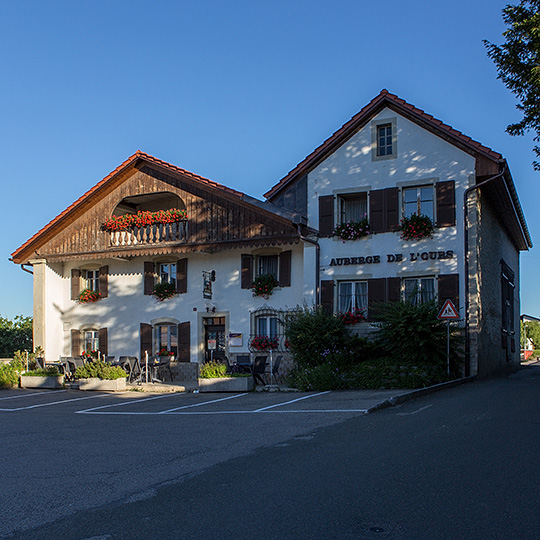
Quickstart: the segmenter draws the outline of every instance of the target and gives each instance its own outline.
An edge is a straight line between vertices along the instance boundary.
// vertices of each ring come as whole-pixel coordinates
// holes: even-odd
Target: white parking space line
[[[306,396],[285,402],[258,409],[252,412],[262,412],[272,408],[279,407],[300,401],[329,393],[331,391],[324,391],[326,392],[322,392]]]
[[[134,400],[118,403],[106,405],[101,406],[75,412],[79,414],[88,413],[98,410],[108,408],[116,407],[130,404],[137,403],[159,399],[170,397],[177,395],[179,395],[175,393],[168,394],[163,394],[158,396],[154,396],[146,398],[141,398]]]
[[[45,394],[54,394],[68,391],[66,390],[46,390],[48,391],[41,392],[37,392],[6,397],[0,398],[0,400],[8,400],[21,398],[26,397],[35,396]]]
[[[89,397],[78,398],[63,400],[47,403],[38,404],[24,407],[5,409],[0,409],[0,411],[11,412],[31,409],[35,408],[44,407],[60,404],[77,401],[97,398],[100,397],[108,396],[111,394],[97,394],[99,395],[87,396]]]
[[[213,403],[224,401],[240,397],[247,395],[247,393],[244,393],[235,395],[208,401],[195,404],[187,405],[159,412],[158,414],[169,414],[173,412],[178,410],[196,407],[208,404]]]

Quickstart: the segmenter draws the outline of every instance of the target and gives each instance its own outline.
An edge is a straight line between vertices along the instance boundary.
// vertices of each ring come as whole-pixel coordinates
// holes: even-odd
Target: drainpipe
[[[315,245],[316,249],[315,274],[315,303],[316,307],[320,305],[320,285],[319,281],[320,275],[320,247],[319,242],[306,237],[302,235],[301,228],[301,223],[297,224],[298,232],[300,239]]]
[[[33,271],[30,270],[24,267],[27,265],[32,266],[32,264],[28,263],[22,263],[24,264],[20,264],[21,269],[26,272],[32,275],[33,275]],[[9,258],[8,260],[12,262],[13,262],[13,258]]]
[[[469,338],[470,334],[469,321],[469,307],[470,303],[469,298],[469,257],[468,253],[469,249],[469,239],[468,235],[469,231],[468,222],[468,197],[471,192],[503,176],[508,166],[504,162],[504,167],[501,172],[479,183],[466,189],[463,196],[464,228],[464,256],[465,278],[465,358],[465,376],[470,376],[470,347]],[[505,182],[505,187],[508,189]]]

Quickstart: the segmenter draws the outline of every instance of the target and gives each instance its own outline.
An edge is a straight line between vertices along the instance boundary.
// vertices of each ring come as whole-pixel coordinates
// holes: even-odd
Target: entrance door
[[[211,318],[204,318],[205,332],[205,361],[216,360],[223,361],[226,353],[225,344],[225,317],[217,317]]]

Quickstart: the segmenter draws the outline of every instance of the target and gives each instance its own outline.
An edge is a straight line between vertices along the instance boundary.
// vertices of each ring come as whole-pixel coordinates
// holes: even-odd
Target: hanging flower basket
[[[413,213],[411,216],[402,218],[400,227],[401,233],[401,238],[404,240],[419,240],[432,237],[434,230],[434,224],[430,217],[421,214],[419,215]]]
[[[176,287],[174,283],[164,282],[166,283],[160,283],[156,284],[153,290],[153,295],[158,301],[163,301],[172,297],[177,294]]]
[[[252,292],[253,297],[261,296],[265,299],[268,299],[272,293],[274,288],[279,284],[275,277],[270,274],[264,274],[256,277],[252,284]]]
[[[260,351],[266,351],[270,350],[277,349],[278,345],[278,337],[270,337],[262,335],[260,336],[254,336],[251,341],[250,346],[253,350]]]
[[[348,325],[361,323],[366,320],[365,309],[355,309],[350,311],[344,312],[338,312],[338,318],[340,318],[344,324]]]
[[[97,291],[89,289],[84,289],[79,293],[77,301],[80,304],[97,302],[101,297],[100,293]]]
[[[171,351],[166,348],[163,348],[159,351],[158,356],[163,357],[174,356],[174,352]]]
[[[140,228],[156,224],[166,224],[179,222],[187,220],[187,214],[186,210],[172,208],[166,211],[162,210],[156,212],[144,211],[140,211],[135,214],[125,214],[121,216],[113,216],[102,225],[102,230],[110,232],[127,230],[135,227]]]
[[[364,216],[361,220],[357,221],[349,221],[336,226],[333,231],[333,236],[339,237],[343,240],[354,240],[362,238],[370,234],[369,228],[369,224],[367,216]]]

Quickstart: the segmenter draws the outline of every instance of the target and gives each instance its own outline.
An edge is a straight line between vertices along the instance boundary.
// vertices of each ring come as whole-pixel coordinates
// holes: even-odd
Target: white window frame
[[[397,158],[397,117],[381,119],[372,122],[371,127],[372,151],[371,153],[372,161],[384,160]],[[389,153],[380,154],[379,135],[379,130],[382,128],[389,128],[391,132],[389,136],[391,137],[391,152]],[[388,148],[386,144],[384,148]]]
[[[337,312],[348,312],[357,309],[363,310],[363,315],[367,318],[368,306],[368,281],[359,280],[338,281],[337,310]],[[342,298],[346,296],[350,296],[350,308],[343,305]],[[342,294],[342,291],[347,285],[351,285],[351,295],[346,295]],[[358,284],[362,287],[357,287]]]
[[[435,276],[420,276],[418,277],[412,277],[402,278],[402,297],[405,302],[411,302],[415,305],[436,299],[437,295],[437,282]],[[426,286],[428,281],[433,285],[426,290]],[[415,287],[411,287],[413,281]],[[406,290],[412,291],[409,294]]]
[[[99,269],[83,269],[84,288],[93,291],[99,292]]]
[[[83,352],[92,351],[99,351],[99,330],[91,328],[87,328],[82,330],[83,340]]]
[[[417,215],[426,215],[431,218],[434,223],[435,221],[435,189],[433,184],[422,184],[424,185],[410,186],[404,186],[401,191],[402,201],[402,217],[409,217],[414,213]],[[407,211],[407,205],[413,205],[413,201],[406,203],[407,193],[411,193],[414,191],[416,192],[415,211]],[[422,210],[425,208],[422,203],[431,203],[431,213],[429,214]],[[431,193],[431,198],[427,199],[423,198],[426,192]]]
[[[168,262],[164,261],[155,263],[155,271],[157,278],[157,283],[173,283],[176,287],[176,281],[177,273],[176,262]]]
[[[163,347],[174,352],[174,356],[177,357],[178,353],[178,324],[171,322],[161,322],[154,325],[152,329],[153,335],[153,345],[154,353],[156,356]],[[166,337],[166,344],[163,340],[162,328],[167,328]]]
[[[355,222],[368,216],[368,195],[367,191],[362,192],[338,194],[338,224],[344,224],[350,221],[354,221]],[[346,207],[347,203],[355,200],[361,200],[360,204],[364,204],[365,210],[362,215],[355,219],[351,219],[347,216],[347,212]]]
[[[274,276],[279,281],[279,254],[272,253],[270,254],[261,254],[256,256],[256,271],[255,276],[258,276],[270,274]],[[271,257],[275,262],[275,271],[271,271],[269,262]]]

